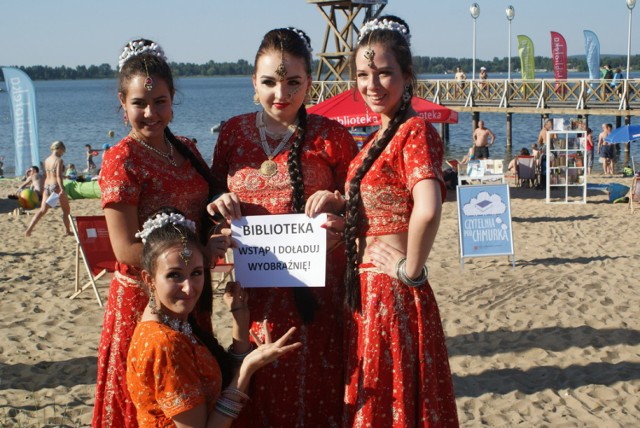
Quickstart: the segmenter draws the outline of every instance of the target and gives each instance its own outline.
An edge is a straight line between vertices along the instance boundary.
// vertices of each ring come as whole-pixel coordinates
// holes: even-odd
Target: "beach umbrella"
[[[369,109],[359,93],[353,90],[347,90],[339,94],[308,108],[307,113],[321,115],[333,119],[337,121],[346,127],[354,127],[377,126],[380,124],[378,115]],[[448,108],[424,99],[414,96],[411,102],[412,106],[420,116],[432,123],[458,123],[458,113]]]
[[[612,144],[621,143],[625,143],[640,140],[640,125],[625,125],[614,130],[606,137],[603,139],[607,142]]]

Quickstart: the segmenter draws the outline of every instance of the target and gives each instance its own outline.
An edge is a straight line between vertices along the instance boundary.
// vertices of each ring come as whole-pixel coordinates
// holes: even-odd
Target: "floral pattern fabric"
[[[402,124],[396,134],[361,181],[360,193],[363,203],[363,222],[359,234],[378,235],[407,232],[413,204],[411,193],[414,185],[419,181],[425,179],[437,179],[440,183],[443,201],[446,196],[446,192],[442,172],[443,146],[441,140],[433,126],[418,117],[414,117]],[[348,182],[350,181],[366,155],[374,137],[373,135],[351,164],[349,168]]]
[[[261,337],[261,321],[268,319],[272,338],[281,337],[292,325],[298,328],[292,340],[302,342],[303,346],[258,371],[253,377],[250,392],[251,400],[245,407],[233,427],[341,427],[344,355],[343,350],[343,277],[346,260],[343,246],[339,246],[327,254],[326,287],[309,289],[319,306],[312,323],[303,325],[295,303],[293,288],[249,289],[249,301],[253,331]],[[219,188],[236,193],[241,201],[242,215],[255,215],[292,213],[291,188],[287,166],[288,148],[274,158],[279,172],[272,177],[265,177],[257,171],[266,159],[255,124],[255,112],[233,118],[222,126],[213,157],[212,172]],[[358,147],[347,130],[336,122],[316,115],[309,115],[301,159],[306,198],[318,190],[342,190],[348,165]],[[272,150],[279,142],[268,138]]]
[[[172,418],[205,402],[208,415],[213,409],[221,390],[221,372],[216,360],[206,347],[198,343],[194,345],[188,337],[159,322],[147,321],[138,324],[131,341],[127,364],[127,383],[131,398],[137,410],[137,420],[140,428],[164,426],[172,426]]]
[[[139,229],[146,218],[160,208],[169,206],[174,207],[185,213],[186,217],[198,223],[206,205],[208,194],[208,184],[187,159],[182,165],[174,167],[158,159],[131,137],[126,137],[105,153],[99,180],[103,208],[118,202],[137,206]],[[139,270],[132,266],[116,263],[116,272],[110,286],[108,301],[105,310],[102,333],[98,350],[98,367],[95,402],[92,427],[137,427],[136,412],[126,387],[126,362],[130,341],[136,326],[148,301],[147,297],[140,285]],[[195,145],[185,138],[179,139],[201,159]]]
[[[436,302],[429,283],[415,289],[376,270],[372,264],[360,266],[361,313],[354,312],[347,325],[346,377],[344,427],[458,427],[456,406],[444,335]],[[441,172],[443,149],[441,140],[431,125],[418,117],[407,120],[401,127],[362,180],[361,194],[363,205],[361,209],[362,235],[371,236],[406,232],[413,206],[411,191],[416,182],[425,179],[439,180],[444,197],[444,185]],[[367,144],[350,166],[348,181],[352,177],[369,148]]]

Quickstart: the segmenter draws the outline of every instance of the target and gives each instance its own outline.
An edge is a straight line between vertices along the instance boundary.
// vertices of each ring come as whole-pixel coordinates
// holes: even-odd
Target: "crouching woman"
[[[181,427],[228,427],[239,414],[244,404],[249,398],[246,394],[250,378],[255,371],[286,353],[301,346],[300,343],[285,345],[296,329],[292,328],[273,344],[266,330],[264,343],[254,338],[259,347],[253,349],[249,341],[249,317],[246,294],[237,283],[230,283],[225,291],[224,300],[233,315],[233,343],[227,353],[212,335],[198,328],[192,313],[201,295],[209,265],[206,254],[195,233],[195,224],[174,210],[164,210],[145,221],[142,232],[136,234],[143,240],[142,279],[149,296],[149,302],[133,335],[127,359],[127,386],[137,412],[137,420],[140,427],[172,426]]]

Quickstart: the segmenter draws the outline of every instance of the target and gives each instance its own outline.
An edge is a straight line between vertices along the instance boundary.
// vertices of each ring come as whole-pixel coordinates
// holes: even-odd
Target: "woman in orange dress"
[[[347,379],[343,427],[454,427],[458,425],[455,401],[444,335],[436,302],[429,283],[426,265],[438,228],[446,190],[442,176],[443,144],[433,126],[418,116],[411,106],[414,79],[409,41],[410,35],[408,25],[397,17],[388,16],[367,22],[361,30],[353,61],[358,90],[370,109],[381,116],[381,128],[371,136],[349,167],[346,189],[347,199],[345,232],[348,264],[345,279],[348,306],[352,309],[353,318],[347,329]]]
[[[137,410],[137,420],[141,428],[165,426],[186,427],[229,427],[249,398],[246,393],[250,378],[255,371],[288,352],[299,347],[300,343],[284,345],[295,329],[291,329],[281,338],[272,344],[267,333],[265,343],[253,351],[249,339],[249,317],[245,294],[236,282],[228,284],[224,298],[234,318],[233,331],[232,356],[238,363],[235,370],[227,370],[226,355],[219,353],[219,345],[211,333],[199,327],[193,312],[201,297],[205,283],[205,273],[209,268],[208,257],[196,234],[195,224],[174,209],[163,209],[145,222],[142,231],[136,234],[144,243],[142,258],[142,278],[149,301],[134,332],[128,355],[126,379],[131,398]]]
[[[253,215],[305,213],[312,217],[319,212],[342,213],[344,201],[341,195],[348,165],[358,149],[346,128],[334,121],[317,115],[307,115],[304,103],[311,84],[311,54],[308,37],[300,30],[288,28],[272,30],[266,34],[256,56],[254,83],[256,98],[263,110],[238,116],[224,122],[215,149],[211,170],[217,186],[224,193],[209,207],[212,213],[221,213],[227,220]],[[289,354],[253,377],[251,392],[252,400],[237,422],[237,426],[304,427],[327,427],[340,426],[343,384],[343,277],[345,262],[344,248],[338,235],[329,233],[326,279],[326,286],[318,288],[258,288],[249,290],[253,331],[258,335],[263,319],[269,319],[271,331],[280,336],[289,325],[297,326],[296,338],[304,344],[303,351]],[[288,388],[273,391],[274,377]]]

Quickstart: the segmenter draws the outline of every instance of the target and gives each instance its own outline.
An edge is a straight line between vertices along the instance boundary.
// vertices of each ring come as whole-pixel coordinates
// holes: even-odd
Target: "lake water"
[[[79,170],[85,169],[84,145],[89,144],[98,149],[105,143],[115,144],[129,132],[124,126],[116,94],[117,80],[66,80],[61,81],[35,81],[41,158],[48,156],[50,143],[55,140],[63,140],[68,149],[64,157],[66,163],[75,163]],[[250,76],[239,77],[186,78],[177,80],[177,94],[175,99],[174,118],[171,128],[176,135],[183,135],[197,139],[200,150],[206,160],[210,160],[217,136],[210,128],[234,115],[259,109],[253,102],[253,90]],[[506,115],[498,113],[482,113],[481,117],[498,138],[491,150],[491,157],[509,159],[523,147],[528,147],[536,140],[541,124],[540,115],[513,115],[512,122],[513,147],[511,152],[506,151]],[[12,176],[14,172],[14,156],[12,130],[7,92],[0,92],[0,156],[4,156],[5,176]],[[471,113],[461,113],[458,125],[450,125],[450,140],[446,147],[446,157],[461,159],[471,145]],[[588,124],[594,131],[596,141],[603,122],[615,123],[615,117],[591,115]],[[637,163],[640,159],[640,143],[631,144],[632,154]],[[423,78],[444,78],[439,76],[419,76]],[[112,139],[108,135],[110,129],[116,134]],[[600,165],[596,162],[595,171],[600,172]],[[632,123],[639,123],[639,119],[632,117]],[[567,120],[572,117],[564,116]]]

